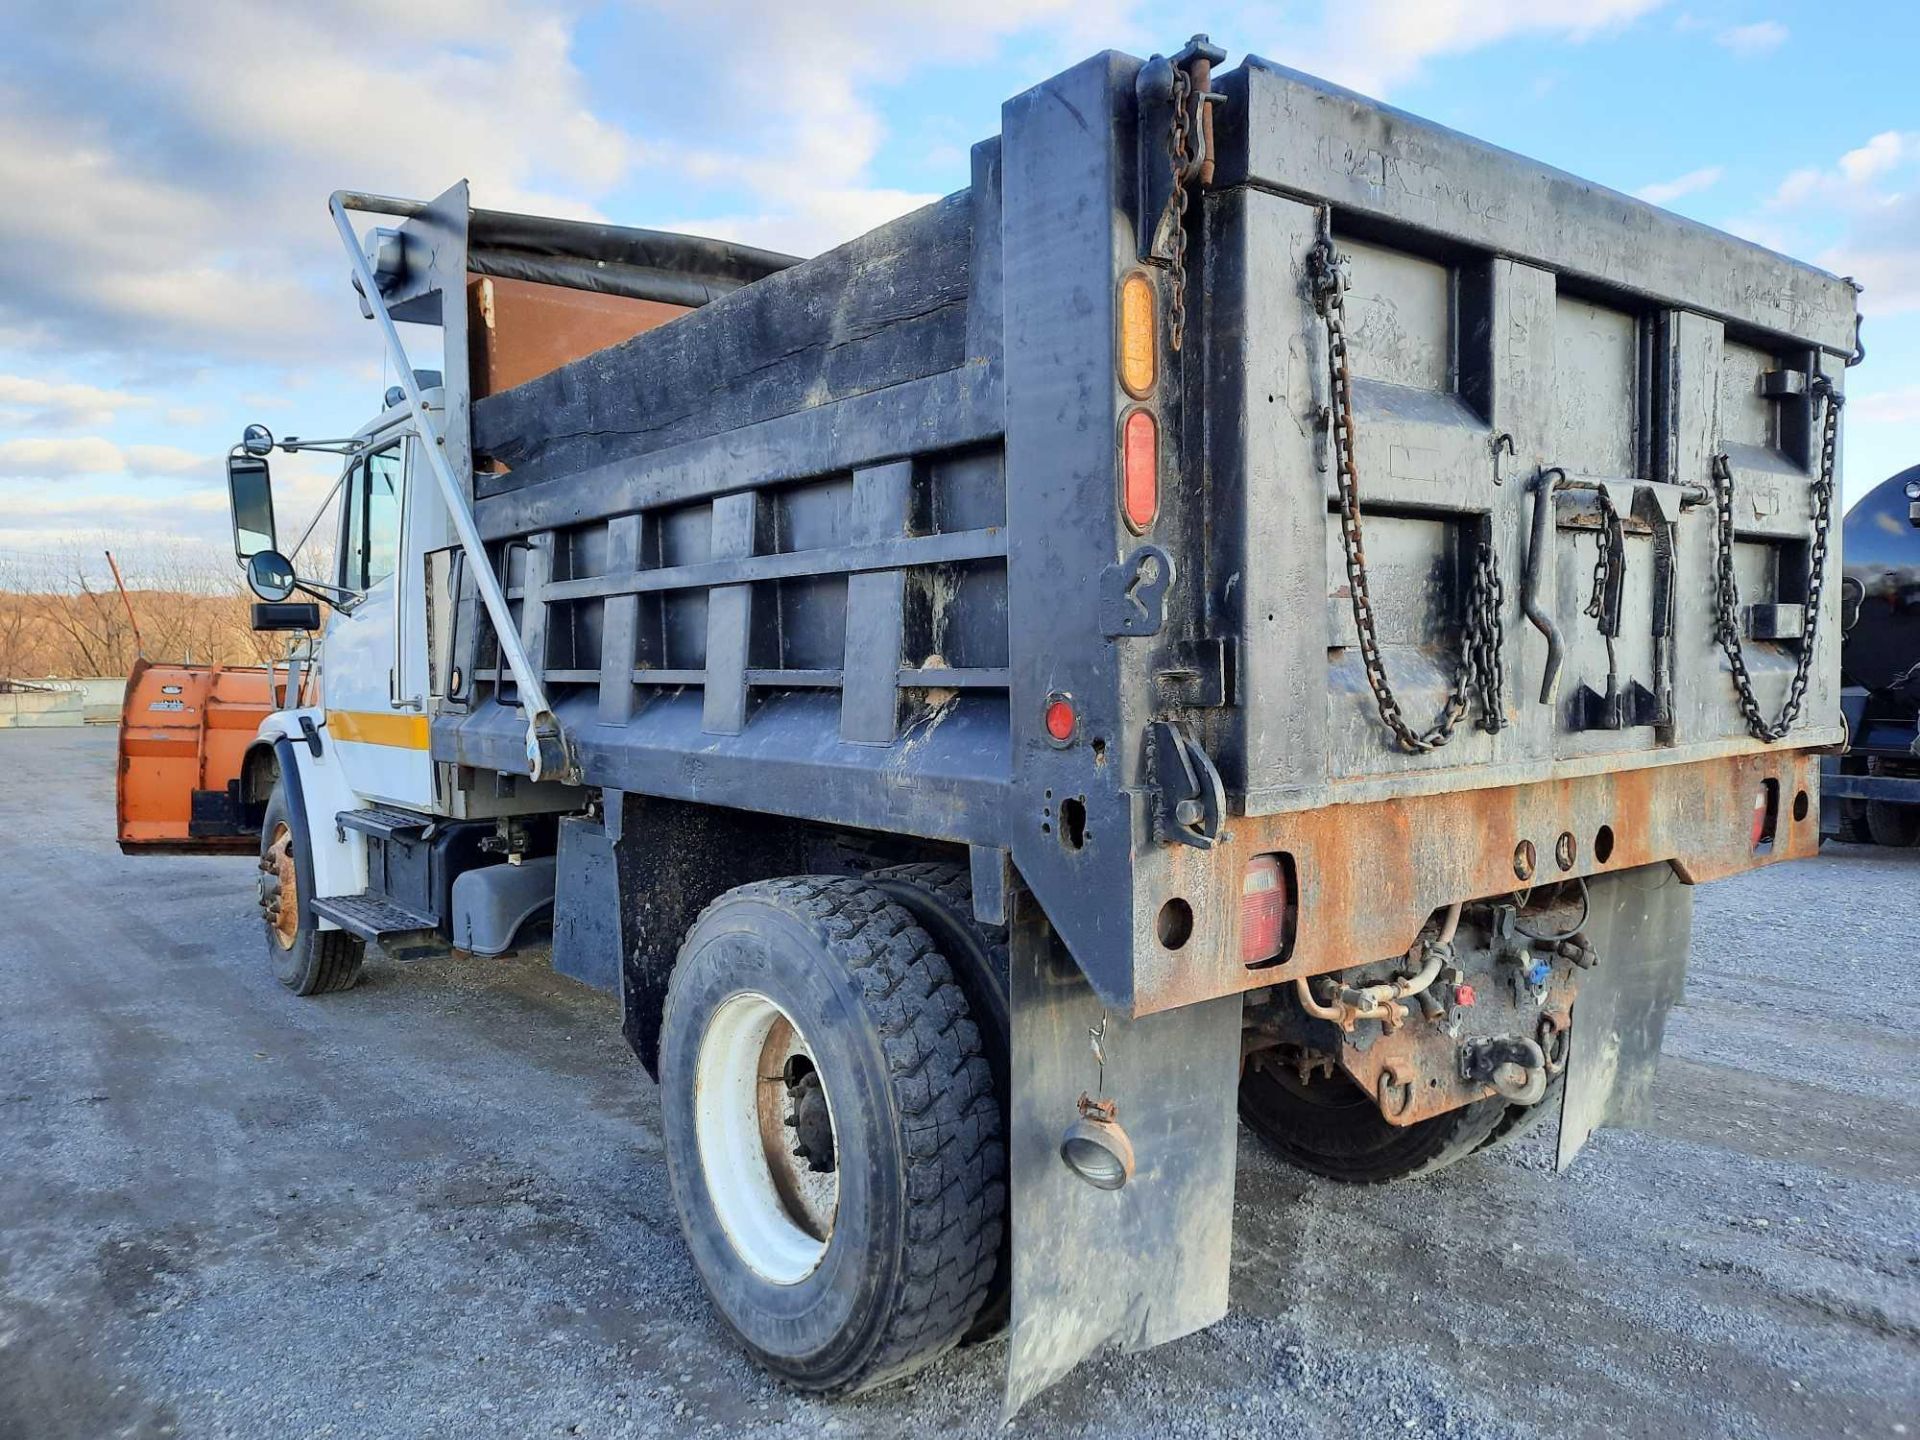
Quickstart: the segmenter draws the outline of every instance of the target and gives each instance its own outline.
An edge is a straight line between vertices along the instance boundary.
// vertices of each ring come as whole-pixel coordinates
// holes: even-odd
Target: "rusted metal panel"
[[[1462,1039],[1489,1038],[1506,1033],[1507,1009],[1489,1006],[1489,1026],[1484,1033],[1451,1034],[1430,1023],[1412,1022],[1373,1039],[1364,1049],[1343,1044],[1339,1057],[1341,1065],[1366,1094],[1374,1096],[1383,1116],[1394,1125],[1409,1126],[1496,1094],[1493,1084],[1470,1081],[1461,1075],[1457,1057]],[[1563,1032],[1572,1025],[1576,1015],[1576,999],[1588,972],[1576,969],[1556,972],[1539,1008],[1541,1017]]]
[[[581,357],[632,338],[687,313],[692,307],[499,277],[473,276],[468,283],[471,391],[476,400],[531,381]]]
[[[1165,889],[1143,891],[1135,908],[1135,931],[1151,938],[1160,908],[1173,899],[1185,900],[1195,917],[1190,937],[1177,949],[1140,944],[1134,1007],[1142,1014],[1403,954],[1434,911],[1456,900],[1496,896],[1528,888],[1515,869],[1521,845],[1531,846],[1534,882],[1603,875],[1667,861],[1688,884],[1818,852],[1818,755],[1789,750],[1712,761],[1588,774],[1513,786],[1407,795],[1233,822],[1212,852],[1173,847],[1163,867]],[[1223,896],[1219,876],[1240,877],[1249,858],[1266,853],[1291,854],[1299,886],[1296,940],[1284,963],[1252,969],[1240,963],[1238,883]],[[1757,854],[1752,839],[1756,798],[1770,781],[1777,789],[1777,833],[1772,846]],[[1555,858],[1563,836],[1570,836],[1572,863],[1564,869]]]

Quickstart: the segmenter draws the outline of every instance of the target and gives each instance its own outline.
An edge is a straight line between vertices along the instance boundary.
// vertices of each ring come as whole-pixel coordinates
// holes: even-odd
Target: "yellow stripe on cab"
[[[366,712],[328,709],[326,728],[334,740],[424,751],[429,748],[429,718],[421,714]]]

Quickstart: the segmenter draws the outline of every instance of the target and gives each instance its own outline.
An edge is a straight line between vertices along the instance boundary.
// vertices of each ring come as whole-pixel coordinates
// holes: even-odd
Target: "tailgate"
[[[1245,311],[1245,357],[1220,373],[1239,393],[1212,396],[1227,513],[1243,512],[1245,710],[1222,774],[1253,816],[1416,792],[1512,784],[1764,750],[1747,710],[1770,727],[1790,708],[1794,748],[1838,742],[1837,533],[1829,583],[1819,589],[1827,383],[1838,389],[1854,339],[1854,294],[1846,282],[1617,194],[1257,60],[1230,77],[1232,125],[1221,156],[1230,186],[1214,198],[1216,292]],[[1337,317],[1349,384],[1337,380],[1312,276],[1326,234],[1347,282]],[[1453,708],[1451,733],[1428,749],[1393,734],[1379,692],[1389,693],[1418,741]],[[1361,523],[1342,524],[1343,470],[1349,465]],[[1730,529],[1733,590],[1719,576],[1722,527]],[[1356,622],[1355,580],[1371,599],[1371,625]],[[1721,636],[1732,629],[1752,706]]]

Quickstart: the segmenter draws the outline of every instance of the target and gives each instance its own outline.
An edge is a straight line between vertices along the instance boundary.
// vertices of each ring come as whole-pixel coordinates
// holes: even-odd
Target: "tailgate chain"
[[[1172,169],[1172,186],[1169,203],[1174,218],[1169,239],[1172,251],[1169,281],[1169,343],[1172,351],[1178,353],[1183,347],[1186,317],[1186,254],[1187,244],[1185,216],[1188,203],[1186,188],[1191,146],[1189,106],[1193,80],[1184,67],[1176,65],[1173,70],[1173,109],[1168,144]]]
[[[1802,708],[1815,651],[1829,545],[1839,414],[1844,402],[1831,377],[1816,373],[1808,389],[1816,402],[1825,400],[1817,478],[1812,487],[1813,523],[1803,631],[1797,665],[1777,721],[1769,724],[1760,710],[1743,654],[1738,586],[1734,566],[1733,474],[1730,456],[1724,452],[1714,455],[1710,466],[1714,485],[1717,579],[1715,599],[1717,636],[1727,658],[1740,709],[1750,734],[1769,745],[1785,737]]]
[[[1504,726],[1504,671],[1501,644],[1501,614],[1505,600],[1495,549],[1487,539],[1478,539],[1468,590],[1461,659],[1443,709],[1429,729],[1417,733],[1407,721],[1389,682],[1379,645],[1365,559],[1354,450],[1353,390],[1345,326],[1344,297],[1350,283],[1347,258],[1338,252],[1332,240],[1330,210],[1321,209],[1320,234],[1307,258],[1314,307],[1326,326],[1328,371],[1333,403],[1328,419],[1338,478],[1341,538],[1351,605],[1365,673],[1381,719],[1403,749],[1420,754],[1447,745],[1472,702],[1480,708],[1480,728],[1496,735]]]
[[[1605,698],[1610,702],[1615,699],[1618,689],[1617,637],[1620,631],[1622,606],[1619,582],[1624,572],[1624,528],[1622,519],[1606,487],[1595,486],[1596,503],[1603,521],[1596,533],[1597,542],[1592,591],[1584,613],[1598,622],[1598,628],[1605,642],[1608,664]]]

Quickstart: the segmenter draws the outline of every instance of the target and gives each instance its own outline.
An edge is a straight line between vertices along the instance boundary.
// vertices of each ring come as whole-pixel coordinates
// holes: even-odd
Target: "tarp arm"
[[[400,335],[347,213],[350,204],[363,198],[337,191],[330,197],[329,208],[350,259],[358,286],[382,332],[433,475],[461,545],[527,716],[526,751],[530,776],[535,779],[569,780],[577,771],[540,676],[526,651],[481,537],[464,487],[446,458],[446,435],[429,411]]]

